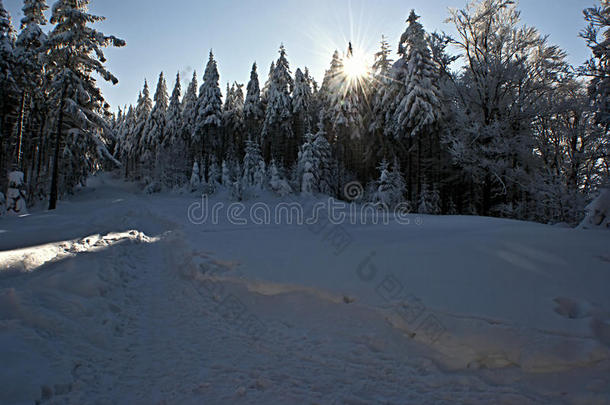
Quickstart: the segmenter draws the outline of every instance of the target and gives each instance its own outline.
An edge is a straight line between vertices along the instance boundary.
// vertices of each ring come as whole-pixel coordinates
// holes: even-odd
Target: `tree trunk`
[[[22,151],[23,128],[23,124],[25,113],[25,109],[26,93],[24,89],[21,93],[20,111],[19,112],[17,128],[18,132],[17,137],[18,146],[17,144],[17,169],[21,171]]]

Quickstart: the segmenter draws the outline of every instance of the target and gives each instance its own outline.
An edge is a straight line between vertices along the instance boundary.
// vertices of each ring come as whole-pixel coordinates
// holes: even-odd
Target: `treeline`
[[[600,7],[584,10],[588,26],[581,35],[593,52],[592,60],[580,68],[570,66],[562,49],[551,45],[535,28],[522,26],[514,2],[505,0],[473,0],[466,9],[450,11],[449,20],[455,27],[456,37],[426,32],[413,11],[394,54],[384,38],[371,66],[360,70],[358,52],[349,45],[345,53],[335,52],[321,83],[317,83],[305,67],[292,73],[283,45],[262,84],[255,63],[246,87],[238,83],[228,84],[223,98],[217,64],[211,51],[200,86],[195,73],[183,95],[179,76],[170,95],[162,73],[152,98],[146,82],[136,105],[120,109],[109,127],[97,124],[87,137],[73,136],[71,129],[57,131],[61,144],[59,193],[69,192],[92,171],[106,164],[99,158],[109,149],[127,179],[140,181],[150,193],[174,188],[210,192],[226,189],[239,199],[256,197],[265,188],[280,194],[295,193],[323,194],[345,199],[344,187],[354,181],[367,185],[364,199],[392,206],[403,202],[422,213],[491,215],[547,222],[577,223],[582,217],[585,204],[610,176],[608,80],[610,4],[605,0]],[[33,94],[25,103],[3,101],[3,125],[11,134],[2,145],[21,145],[24,154],[17,166],[26,173],[30,199],[45,197],[48,189],[50,147],[54,146],[49,133],[60,112],[70,109],[59,106],[58,92],[48,88],[57,100],[36,112]],[[98,118],[108,114],[102,103],[96,110]]]

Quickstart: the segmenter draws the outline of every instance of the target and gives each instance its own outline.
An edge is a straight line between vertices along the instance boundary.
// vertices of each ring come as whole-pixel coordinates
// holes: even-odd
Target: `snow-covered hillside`
[[[34,210],[26,217],[7,217],[0,219],[0,397],[1,404],[62,403],[168,403],[279,403],[362,404],[549,403],[610,404],[610,233],[603,231],[570,229],[517,221],[465,216],[407,216],[408,223],[370,224],[347,217],[340,223],[323,219],[310,225],[249,221],[240,225],[220,214],[217,221],[193,221],[193,203],[202,202],[196,195],[144,195],[136,188],[105,175],[89,179],[89,186],[51,212]],[[271,210],[283,201],[269,197],[266,201]],[[230,204],[220,196],[208,203],[224,202],[223,215]],[[320,201],[310,199],[297,201],[307,207]],[[254,202],[246,204],[245,211],[250,213]]]

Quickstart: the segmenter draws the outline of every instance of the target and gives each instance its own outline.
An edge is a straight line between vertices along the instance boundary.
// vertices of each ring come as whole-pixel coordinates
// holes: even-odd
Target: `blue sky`
[[[265,80],[271,61],[277,58],[278,45],[285,43],[293,72],[298,67],[308,66],[319,82],[335,48],[345,49],[348,40],[352,40],[365,50],[374,52],[382,34],[387,37],[394,51],[410,10],[415,8],[427,30],[443,30],[451,34],[451,26],[445,23],[448,7],[461,8],[466,4],[465,0],[274,0],[257,1],[219,0],[214,1],[186,0],[171,2],[164,0],[92,0],[91,11],[108,19],[96,25],[103,32],[121,37],[127,41],[127,48],[107,50],[108,66],[121,82],[116,86],[102,85],[103,92],[113,106],[134,103],[146,77],[154,92],[159,72],[165,72],[171,92],[176,72],[181,71],[184,86],[195,68],[200,79],[210,48],[214,51],[219,67],[223,92],[227,81],[247,83],[252,62],[258,62],[261,84]],[[588,58],[589,53],[584,41],[577,36],[585,25],[581,9],[594,5],[596,0],[521,0],[519,5],[524,23],[537,27],[544,34],[549,34],[551,42],[558,45],[568,52],[570,63],[580,64]],[[22,0],[4,0],[4,5],[10,10],[15,26],[21,17]]]

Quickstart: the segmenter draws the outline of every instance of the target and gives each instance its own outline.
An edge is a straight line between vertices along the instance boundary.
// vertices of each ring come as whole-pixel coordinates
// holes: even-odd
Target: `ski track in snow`
[[[0,264],[12,269],[0,277],[0,339],[19,339],[25,351],[32,351],[30,362],[48,371],[30,377],[1,373],[0,380],[18,384],[28,377],[32,386],[0,395],[1,403],[82,404],[256,404],[260,403],[361,404],[488,404],[609,403],[608,388],[607,363],[588,365],[584,371],[570,370],[563,373],[528,374],[513,366],[499,369],[449,370],[438,361],[433,348],[411,339],[378,311],[357,302],[351,304],[308,288],[283,288],[223,275],[234,273],[235,263],[225,261],[233,258],[217,258],[203,246],[193,242],[178,222],[145,198],[131,197],[119,189],[120,196],[137,199],[138,210],[110,207],[97,214],[99,227],[107,215],[119,215],[128,229],[148,228],[147,232],[133,231],[94,234],[90,237],[44,244],[43,248],[29,247],[22,251],[0,252]],[[572,301],[559,300],[559,312],[570,313]],[[563,385],[570,381],[585,385],[580,391],[571,391]],[[79,285],[73,276],[79,268],[88,273]],[[251,330],[246,323],[249,319],[262,329]],[[16,361],[27,365],[27,356]],[[30,259],[17,263],[19,255]]]

